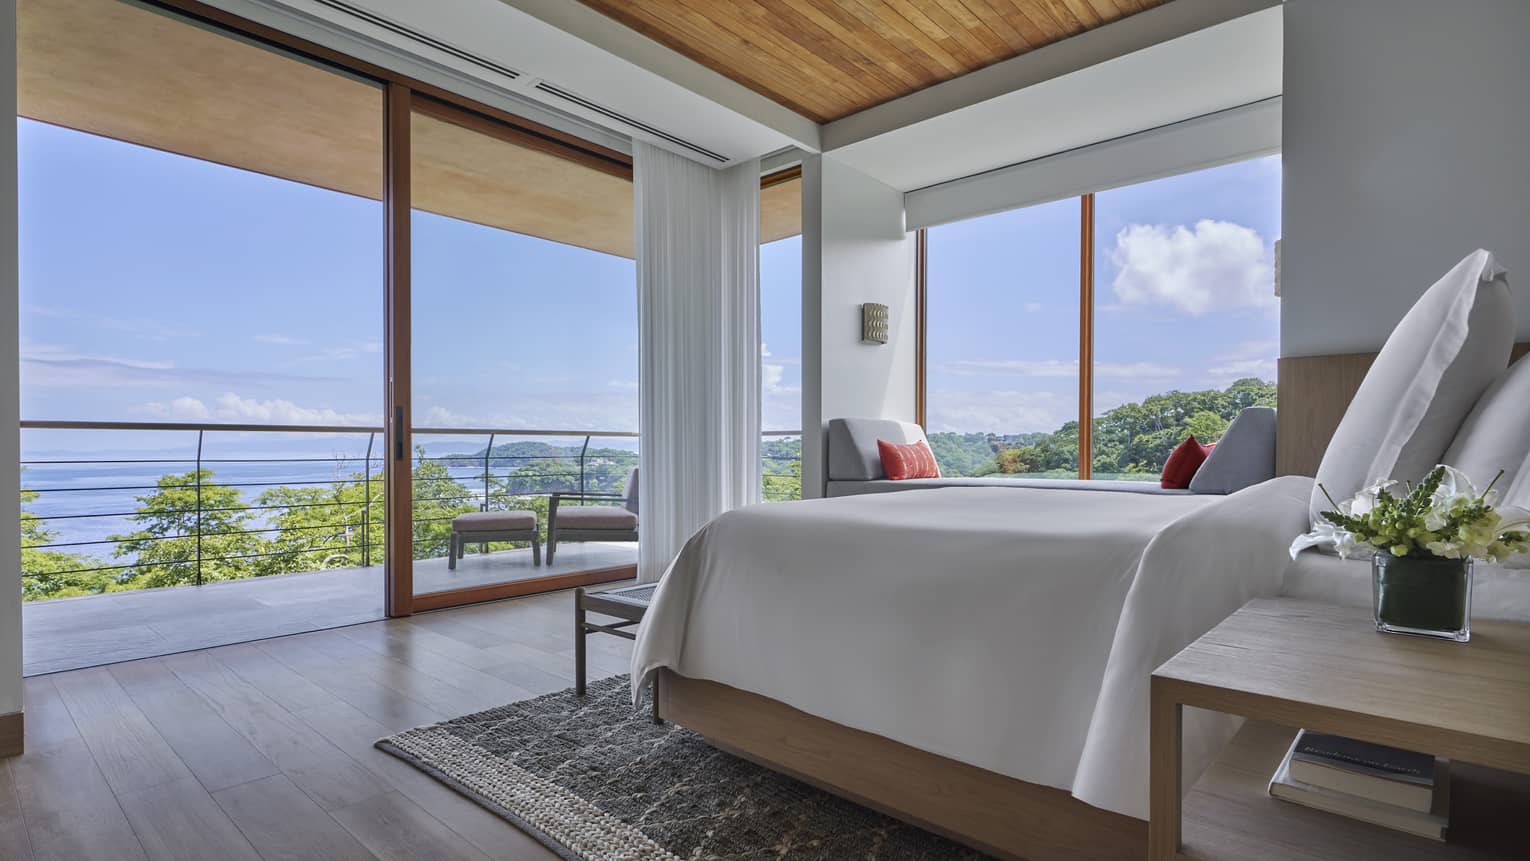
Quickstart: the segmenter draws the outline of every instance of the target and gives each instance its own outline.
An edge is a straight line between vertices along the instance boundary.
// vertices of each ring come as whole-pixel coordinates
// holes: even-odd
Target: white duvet
[[[632,666],[635,691],[660,667],[767,696],[814,715],[1022,780],[1063,788],[1089,803],[1140,818],[1147,818],[1148,681],[1151,670],[1252,597],[1277,594],[1290,540],[1306,528],[1311,478],[1280,478],[1227,497],[1169,496],[1045,489],[957,487],[753,506],[718,517],[690,540],[662,580],[638,635]],[[1194,712],[1186,715],[1187,761],[1195,774],[1235,727]]]

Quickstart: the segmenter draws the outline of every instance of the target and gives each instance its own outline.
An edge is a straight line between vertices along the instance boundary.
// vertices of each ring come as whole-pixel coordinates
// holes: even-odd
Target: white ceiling
[[[836,159],[899,190],[908,191],[1092,144],[1279,95],[1282,87],[1282,8],[1277,5],[1001,95],[827,151]]]

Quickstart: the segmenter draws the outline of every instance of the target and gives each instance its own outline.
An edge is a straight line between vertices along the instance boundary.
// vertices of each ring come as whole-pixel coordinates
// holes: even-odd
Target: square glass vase
[[[1401,557],[1382,552],[1373,556],[1373,601],[1376,629],[1383,632],[1420,635],[1462,642],[1469,642],[1473,578],[1473,560],[1407,556]]]

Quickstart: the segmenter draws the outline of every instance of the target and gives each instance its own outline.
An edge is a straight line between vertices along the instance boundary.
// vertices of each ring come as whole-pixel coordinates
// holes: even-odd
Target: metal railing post
[[[369,529],[371,500],[370,491],[370,465],[376,433],[372,431],[369,435],[368,445],[364,462],[364,485],[362,531],[362,555],[363,567],[370,567],[370,550]]]
[[[586,490],[586,457],[591,437],[587,435],[584,439],[579,460],[579,492],[582,496]]]
[[[484,472],[483,479],[484,495],[481,510],[486,511],[490,510],[490,462],[496,434],[490,432],[484,458]]]
[[[202,460],[204,435],[205,431],[199,429],[198,434],[195,473],[195,502],[196,506],[195,521],[196,551],[195,576],[196,585],[201,586],[203,582],[202,563],[203,512],[202,491]]]

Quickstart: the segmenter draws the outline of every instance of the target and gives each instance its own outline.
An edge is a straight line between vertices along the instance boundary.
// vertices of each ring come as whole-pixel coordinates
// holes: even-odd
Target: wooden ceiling
[[[795,111],[820,122],[828,122],[1162,4],[1169,0],[726,0],[580,0],[588,6]]]

